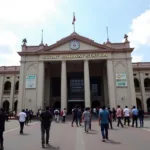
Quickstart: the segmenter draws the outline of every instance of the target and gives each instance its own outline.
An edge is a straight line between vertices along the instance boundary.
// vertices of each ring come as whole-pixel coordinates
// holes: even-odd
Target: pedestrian
[[[138,115],[140,123],[140,127],[143,127],[144,125],[144,110],[141,108],[140,107]]]
[[[62,118],[63,116],[62,121],[62,123],[65,123],[66,122],[66,118],[67,112],[65,107],[62,112]]]
[[[41,136],[42,144],[42,148],[45,148],[45,131],[46,133],[46,145],[49,145],[49,135],[52,118],[52,115],[50,111],[49,112],[49,107],[46,107],[46,110],[42,112],[40,116],[41,120]]]
[[[78,110],[78,125],[82,126],[81,125],[82,119],[82,111],[80,107]]]
[[[103,106],[102,109],[103,110],[99,112],[99,118],[98,122],[99,120],[99,124],[101,127],[102,141],[103,142],[105,142],[105,139],[108,140],[108,129],[109,117],[109,113],[105,108],[105,106]]]
[[[88,132],[89,130],[91,117],[91,114],[89,110],[91,109],[89,108],[85,108],[85,111],[83,113],[83,117],[85,128],[85,132]]]
[[[72,111],[72,115],[73,117],[71,126],[73,127],[74,120],[76,123],[77,128],[78,126],[78,109],[76,105]]]
[[[138,120],[137,122],[138,118],[138,109],[134,106],[133,105],[132,114],[132,127],[134,127],[134,123],[136,123],[136,127],[138,127]]]
[[[116,121],[116,112],[115,108],[112,109],[113,121]]]
[[[56,109],[54,111],[55,118],[55,122],[57,122],[58,124],[59,120],[59,111],[60,110]]]
[[[128,107],[129,106],[125,106],[125,108],[123,112],[124,112],[124,124],[125,126],[127,121],[129,127],[130,123],[130,111]]]
[[[6,118],[5,112],[3,108],[1,108],[0,113],[0,150],[3,150],[4,148],[3,141],[4,143],[3,133],[5,130],[5,116]]]
[[[26,117],[25,124],[28,125],[29,121],[29,110],[27,108],[25,112],[26,113]]]
[[[112,122],[112,112],[110,108],[111,107],[108,107],[109,117],[109,122],[108,129],[110,124],[110,128],[113,129]]]
[[[20,134],[23,134],[24,125],[26,120],[27,115],[26,114],[24,109],[19,113],[19,117],[20,129]]]
[[[116,114],[118,121],[117,125],[119,128],[120,123],[123,128],[122,120],[121,122],[123,116],[122,115],[122,108],[121,110],[120,106],[119,104],[116,112]]]

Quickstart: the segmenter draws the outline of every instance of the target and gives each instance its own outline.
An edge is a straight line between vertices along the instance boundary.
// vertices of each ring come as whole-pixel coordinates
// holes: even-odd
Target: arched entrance
[[[92,102],[92,108],[95,108],[100,107],[100,102],[97,100],[93,101]]]
[[[55,103],[54,101],[53,108],[56,109],[56,108],[59,109],[61,108],[61,104],[60,101],[56,101]]]
[[[138,109],[142,108],[142,104],[140,99],[138,98],[136,98],[137,109]]]
[[[9,105],[10,105],[9,101],[5,100],[3,103],[3,108],[6,110],[4,111],[9,111]]]
[[[150,98],[148,98],[147,101],[147,110],[150,114]]]
[[[17,112],[18,100],[16,100],[14,104],[14,111]]]

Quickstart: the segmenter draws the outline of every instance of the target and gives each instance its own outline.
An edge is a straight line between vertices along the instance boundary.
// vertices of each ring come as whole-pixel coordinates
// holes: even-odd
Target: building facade
[[[0,105],[6,109],[18,111],[24,108],[32,109],[35,113],[39,109],[48,106],[55,108],[67,108],[68,112],[71,112],[72,107],[77,104],[83,107],[95,107],[104,105],[112,107],[119,105],[123,107],[127,104],[130,108],[134,105],[136,105],[143,108],[145,112],[150,112],[150,63],[132,63],[131,54],[133,50],[130,46],[127,38],[125,38],[125,42],[121,43],[112,43],[108,41],[106,43],[102,44],[97,43],[92,40],[82,36],[74,32],[70,35],[49,46],[42,43],[37,46],[27,46],[25,39],[22,47],[22,51],[17,53],[21,56],[20,66],[16,66],[0,67]]]

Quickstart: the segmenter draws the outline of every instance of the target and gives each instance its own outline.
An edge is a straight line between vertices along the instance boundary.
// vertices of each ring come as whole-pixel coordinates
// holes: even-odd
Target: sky
[[[72,21],[73,17],[73,12],[75,12],[76,20],[75,24],[76,26],[76,32],[81,35],[90,38],[99,43],[106,42],[106,26],[108,26],[109,32],[109,36],[110,42],[122,42],[124,35],[128,33],[131,47],[134,47],[134,51],[132,54],[133,59],[131,60],[134,62],[150,62],[150,0],[83,0],[0,0],[0,62],[0,66],[16,65],[20,65],[20,57],[17,52],[21,51],[22,39],[25,38],[27,39],[27,45],[39,45],[41,40],[41,30],[45,31],[44,32],[44,43],[50,45],[63,38],[71,34],[73,31]]]

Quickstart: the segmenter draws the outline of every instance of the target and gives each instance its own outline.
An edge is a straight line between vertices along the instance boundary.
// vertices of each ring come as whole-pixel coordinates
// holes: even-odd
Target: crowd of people
[[[113,129],[113,122],[117,121],[117,125],[119,128],[119,126],[123,127],[127,125],[130,126],[130,124],[133,128],[135,124],[136,127],[138,127],[138,120],[139,118],[140,127],[144,127],[144,111],[141,109],[137,109],[134,105],[132,109],[129,109],[127,105],[123,110],[119,105],[118,105],[116,109],[114,108],[110,109],[109,107],[94,108],[92,109],[88,107],[83,110],[80,106],[76,105],[72,110],[72,120],[71,125],[73,128],[75,122],[77,127],[83,125],[84,122],[84,127],[85,133],[88,133],[91,128],[92,123],[91,123],[93,118],[98,120],[101,130],[102,137],[102,141],[105,142],[105,140],[109,140],[108,135],[108,129]],[[47,146],[49,143],[49,135],[51,123],[53,119],[53,115],[54,115],[54,119],[56,123],[59,123],[61,119],[62,124],[66,122],[67,111],[65,107],[61,112],[58,108],[53,110],[48,107],[44,110],[39,109],[36,115],[37,119],[41,121],[41,131],[42,147],[44,148],[46,143]],[[35,113],[31,110],[25,109],[27,110],[23,110],[18,114],[20,126],[20,134],[23,134],[24,125],[28,125],[28,124],[32,119]],[[3,108],[0,111],[0,149],[3,149],[3,133],[5,130],[5,126],[6,114]],[[45,138],[45,132],[46,134],[46,141]]]

